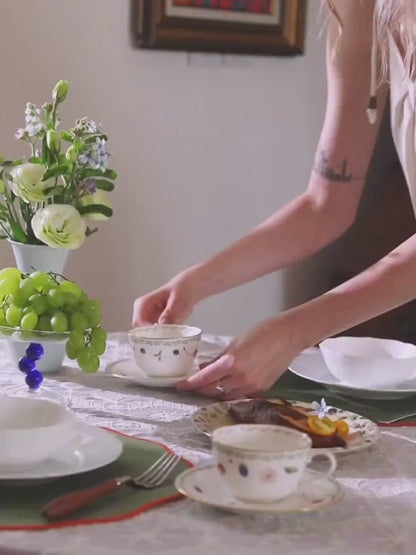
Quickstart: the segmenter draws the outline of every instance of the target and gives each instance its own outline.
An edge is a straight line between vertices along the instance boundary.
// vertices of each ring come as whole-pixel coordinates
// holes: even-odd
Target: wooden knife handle
[[[47,519],[54,519],[61,518],[73,513],[89,504],[98,498],[99,498],[113,492],[126,481],[115,478],[101,483],[93,487],[75,491],[55,498],[51,501],[43,508],[42,513]]]

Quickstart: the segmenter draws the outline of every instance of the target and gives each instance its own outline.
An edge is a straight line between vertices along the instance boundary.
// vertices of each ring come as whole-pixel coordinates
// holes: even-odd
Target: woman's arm
[[[322,340],[412,300],[416,297],[416,233],[378,262],[360,274],[341,285],[315,299],[284,312],[276,317],[260,323],[246,334],[236,338],[219,358],[180,384],[181,388],[188,390],[198,390],[202,395],[217,396],[216,385],[219,379],[226,392],[225,398],[240,398],[246,395],[268,390],[302,350],[318,343]]]
[[[354,221],[366,174],[379,126],[369,124],[366,115],[370,83],[370,62],[373,1],[339,0],[335,4],[344,26],[337,55],[333,57],[333,49],[337,36],[337,26],[334,18],[330,16],[327,45],[327,67],[328,93],[326,114],[317,150],[315,162],[307,190],[293,201],[284,207],[242,239],[205,262],[185,271],[187,281],[191,280],[198,298],[205,298],[301,260],[316,252],[345,232]],[[379,105],[384,106],[385,91],[379,91]]]
[[[301,331],[296,340],[300,349],[313,345],[325,338],[343,331],[404,304],[416,298],[416,233],[378,262],[363,272],[339,286],[313,300],[288,311],[289,320],[293,320],[293,330],[298,329],[297,324],[302,321]]]

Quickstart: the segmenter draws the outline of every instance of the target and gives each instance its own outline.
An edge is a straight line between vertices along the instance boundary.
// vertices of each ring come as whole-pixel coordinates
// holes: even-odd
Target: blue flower
[[[78,158],[78,164],[81,166],[88,166],[94,169],[100,169],[103,173],[108,166],[108,159],[110,155],[107,150],[107,143],[105,139],[101,139],[97,137],[95,143],[88,145],[88,150],[84,151]]]
[[[320,420],[324,419],[329,411],[332,407],[329,406],[328,407],[324,398],[322,398],[320,403],[319,403],[315,401],[312,403],[312,407]]]

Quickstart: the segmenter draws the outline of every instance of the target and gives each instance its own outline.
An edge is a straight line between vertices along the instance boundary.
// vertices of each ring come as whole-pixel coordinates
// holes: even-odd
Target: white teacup
[[[56,453],[65,445],[72,440],[76,433],[74,426],[74,418],[71,412],[64,406],[54,402],[43,399],[5,396],[0,399],[0,467],[20,467],[25,468],[35,466]]]
[[[213,449],[216,456],[218,471],[224,484],[231,492],[233,496],[244,501],[253,502],[274,502],[295,492],[307,466],[315,456],[324,456],[328,458],[330,463],[330,468],[326,475],[331,475],[336,468],[336,460],[333,454],[328,452],[311,453],[312,440],[304,433],[281,426],[269,425],[243,424],[222,427],[215,430],[212,435]]]
[[[146,375],[153,377],[177,377],[184,376],[190,373],[197,363],[198,350],[202,332],[199,328],[185,325],[172,325],[166,324],[135,328],[129,332],[129,340],[134,352],[136,362]]]

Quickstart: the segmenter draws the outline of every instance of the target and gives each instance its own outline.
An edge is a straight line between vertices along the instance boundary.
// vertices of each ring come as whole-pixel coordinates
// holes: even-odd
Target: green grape
[[[106,350],[106,342],[101,340],[97,340],[93,341],[92,339],[91,343],[91,347],[96,356],[97,355],[100,356],[104,354]]]
[[[50,289],[47,294],[47,297],[49,305],[53,308],[59,308],[63,306],[65,299],[64,295],[63,294],[59,289],[55,288],[56,289]]]
[[[80,351],[77,357],[78,364],[83,371],[87,373],[95,373],[99,368],[99,363],[100,365],[99,358],[92,351],[92,349],[87,347]]]
[[[73,330],[70,334],[69,341],[73,347],[79,348],[84,346],[84,333],[80,331],[76,330]]]
[[[107,338],[107,335],[104,329],[100,328],[95,328],[94,330],[93,328],[91,335],[91,339],[94,341],[100,341],[105,342]]]
[[[7,267],[0,270],[0,281],[11,278],[15,280],[20,282],[21,277],[21,273],[19,269],[14,267]]]
[[[83,331],[88,328],[89,328],[89,322],[86,316],[81,312],[75,312],[75,313],[71,315],[71,329],[74,330]]]
[[[64,302],[65,306],[70,312],[74,312],[78,307],[79,303],[79,299],[77,297],[70,293],[64,293]]]
[[[42,291],[45,294],[47,294],[50,290],[55,289],[56,289],[58,285],[57,284],[54,280],[49,279],[47,283],[43,286]]]
[[[37,290],[43,290],[48,285],[49,281],[49,277],[47,273],[40,271],[34,271],[29,276],[32,280]]]
[[[22,318],[22,309],[13,305],[12,305],[10,306],[9,306],[6,312],[6,320],[9,325],[15,327],[19,326],[20,322]]]
[[[88,301],[88,297],[86,293],[83,291],[81,291],[81,294],[79,298],[80,303],[84,304],[84,303]]]
[[[49,305],[47,299],[44,295],[34,294],[29,298],[29,302],[32,310],[38,315],[41,315],[48,311]]]
[[[66,353],[67,357],[71,360],[73,360],[77,359],[79,349],[74,346],[71,342],[67,342],[66,347]]]
[[[26,298],[27,299],[36,292],[36,288],[35,284],[31,278],[24,278],[20,283],[20,290],[21,292]]]
[[[24,295],[20,289],[18,291],[10,296],[10,304],[11,304],[20,308],[23,308],[27,303],[27,299]]]
[[[94,328],[100,325],[102,321],[102,319],[101,314],[97,312],[98,313],[90,313],[88,317],[88,319],[90,326]]]
[[[92,313],[95,313],[100,312],[101,308],[101,303],[97,300],[89,300],[83,303],[83,310],[88,316]]]
[[[62,333],[67,331],[68,327],[68,320],[66,315],[61,311],[56,311],[53,315],[50,320],[50,324],[53,331],[58,333]]]
[[[25,315],[31,312],[32,312],[32,308],[30,306],[26,306],[22,308],[22,315]]]
[[[19,282],[20,281],[15,278],[11,277],[4,279],[0,281],[0,299],[1,299],[9,295],[13,295],[14,294],[19,290]]]
[[[49,316],[45,314],[39,317],[37,328],[38,330],[48,332],[52,331],[50,320],[50,316]]]
[[[82,293],[82,291],[79,286],[75,283],[67,280],[62,282],[59,286],[59,290],[63,293],[67,293],[72,295],[77,299],[77,303],[79,301]]]
[[[37,325],[38,321],[38,317],[36,313],[32,311],[24,315],[22,319],[21,318],[20,326],[23,330],[27,330],[30,331],[35,329]]]

